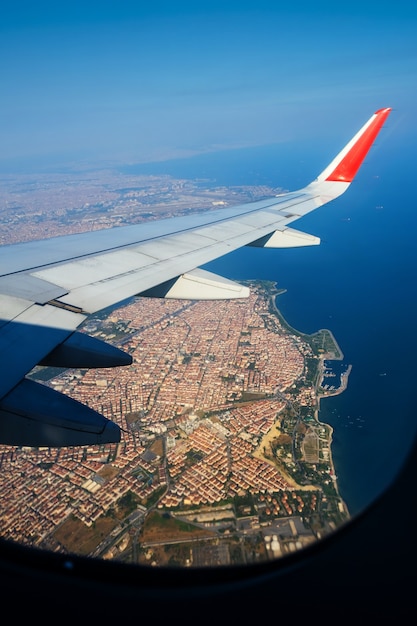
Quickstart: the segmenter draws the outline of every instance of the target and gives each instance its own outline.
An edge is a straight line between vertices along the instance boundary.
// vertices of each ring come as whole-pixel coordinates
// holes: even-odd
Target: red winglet
[[[377,111],[371,119],[368,125],[363,128],[354,139],[352,145],[335,168],[325,180],[329,181],[351,182],[356,174],[361,164],[385,121],[392,109],[390,108],[385,108]]]

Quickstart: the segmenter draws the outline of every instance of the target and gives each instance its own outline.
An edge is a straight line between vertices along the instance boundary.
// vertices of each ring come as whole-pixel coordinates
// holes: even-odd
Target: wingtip
[[[375,115],[379,115],[385,113],[389,114],[392,110],[392,108],[390,107],[387,107],[379,109],[375,112]]]
[[[326,175],[319,177],[327,181],[332,181],[350,183],[353,179],[385,121],[392,109],[389,106],[378,110],[347,145],[331,164],[325,171]]]

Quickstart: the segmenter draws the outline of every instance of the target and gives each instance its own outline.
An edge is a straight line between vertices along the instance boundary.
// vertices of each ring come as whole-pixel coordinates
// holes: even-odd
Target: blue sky
[[[395,108],[390,122],[404,138],[416,136],[417,84],[417,9],[409,2],[351,2],[341,8],[329,2],[299,3],[259,2],[153,2],[145,9],[140,2],[20,2],[1,8],[0,31],[0,162],[30,159],[33,165],[50,160],[88,160],[115,163],[147,161],[226,148],[297,141],[301,139],[327,141],[336,132],[344,142],[377,108],[388,106]]]

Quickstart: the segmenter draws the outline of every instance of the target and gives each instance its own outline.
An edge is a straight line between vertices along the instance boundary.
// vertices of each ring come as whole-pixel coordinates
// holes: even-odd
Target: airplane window
[[[368,198],[362,199],[360,182],[336,208],[324,208],[299,221],[325,241],[318,247],[277,250],[246,247],[206,265],[206,269],[224,274],[250,289],[249,297],[223,300],[171,299],[139,296],[88,317],[80,331],[117,347],[132,355],[132,365],[113,368],[34,367],[29,378],[86,404],[120,426],[123,434],[119,443],[81,446],[1,446],[0,490],[2,501],[1,538],[60,554],[76,555],[159,568],[200,568],[257,564],[281,559],[314,543],[341,527],[378,495],[399,469],[407,447],[386,424],[396,406],[404,413],[398,417],[403,429],[409,417],[408,405],[392,399],[387,384],[405,375],[399,371],[389,334],[375,315],[382,279],[390,270],[380,255],[370,258],[363,221],[382,242],[388,217],[379,199],[388,196],[378,175],[383,159],[367,172]],[[93,191],[85,179],[63,174],[40,176],[27,189],[17,224],[3,230],[7,243],[17,236],[28,241],[46,230],[54,234],[86,230],[98,221],[107,228],[126,223],[133,213],[138,224],[177,214],[198,214],[209,205],[215,212],[219,206],[277,195],[283,190],[262,184],[227,186],[210,181],[147,173],[140,169],[99,176],[95,182],[95,203],[88,202]],[[75,200],[63,211],[57,190],[71,178]],[[8,179],[5,192],[12,198],[27,179],[24,175]],[[48,200],[52,212],[38,223],[32,212]],[[388,452],[396,456],[385,464],[387,433],[391,437]],[[400,290],[392,281],[387,295]],[[244,160],[252,157],[250,152],[237,155]],[[167,213],[166,197],[172,198]],[[399,304],[390,297],[392,308]]]
[[[163,572],[234,571],[281,564],[296,555],[305,554],[351,524],[394,482],[416,437],[414,401],[416,334],[414,191],[414,82],[415,22],[380,11],[363,22],[355,16],[307,8],[307,18],[291,9],[206,9],[199,5],[157,12],[155,1],[146,8],[113,9],[101,2],[100,11],[69,9],[66,18],[52,7],[18,12],[11,6],[0,22],[3,94],[0,105],[0,540],[49,555],[87,560]]]

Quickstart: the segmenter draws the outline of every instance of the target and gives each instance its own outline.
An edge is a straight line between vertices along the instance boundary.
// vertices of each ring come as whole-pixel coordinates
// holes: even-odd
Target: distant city
[[[1,225],[0,244],[12,243],[107,228],[179,215],[184,215],[209,208],[215,208],[247,202],[280,193],[282,189],[263,186],[213,187],[210,180],[196,180],[176,179],[166,175],[151,176],[122,174],[115,170],[81,171],[33,175],[0,174],[0,221]]]
[[[340,495],[331,455],[332,429],[318,419],[320,398],[342,392],[348,381],[349,369],[346,365],[340,378],[332,375],[332,362],[344,358],[333,335],[325,330],[310,336],[290,328],[274,305],[278,292],[273,282],[251,282],[251,296],[245,300],[203,302],[133,298],[129,303],[88,319],[81,330],[118,346],[133,355],[131,367],[90,370],[64,370],[36,367],[31,376],[95,409],[122,426],[122,439],[119,444],[53,449],[18,448],[0,445],[0,495],[2,502],[0,533],[4,538],[50,550],[157,566],[196,567],[248,563],[277,558],[314,542],[344,523],[350,514]],[[213,187],[209,181],[180,180],[167,176],[134,176],[106,170],[94,172],[1,177],[1,244],[117,226],[245,202],[276,194],[283,190],[264,187]]]

